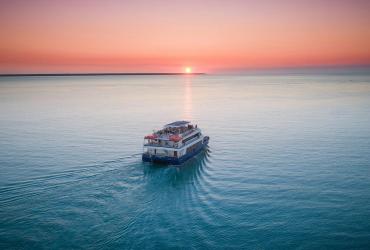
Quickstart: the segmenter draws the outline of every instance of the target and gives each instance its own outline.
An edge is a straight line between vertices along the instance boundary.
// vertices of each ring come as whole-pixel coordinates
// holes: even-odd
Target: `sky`
[[[248,69],[352,65],[370,65],[370,1],[358,0],[300,0],[209,0],[197,1],[191,0],[145,1],[141,0],[129,1],[98,1],[68,0],[64,1],[46,0],[23,1],[19,0],[0,0],[0,73],[63,73],[86,72],[181,72],[190,66],[194,72],[224,72]]]

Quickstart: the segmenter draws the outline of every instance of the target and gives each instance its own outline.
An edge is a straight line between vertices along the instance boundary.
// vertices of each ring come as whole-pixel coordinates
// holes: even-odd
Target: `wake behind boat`
[[[204,136],[199,128],[187,121],[177,121],[165,125],[162,129],[144,137],[144,152],[141,159],[145,162],[153,162],[178,165],[181,164],[187,160],[201,152],[208,144],[209,140],[209,136]]]

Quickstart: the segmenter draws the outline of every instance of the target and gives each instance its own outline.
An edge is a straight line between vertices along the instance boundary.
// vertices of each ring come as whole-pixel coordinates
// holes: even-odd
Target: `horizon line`
[[[203,72],[187,73],[176,72],[176,73],[165,72],[159,73],[161,72],[145,72],[141,73],[137,72],[131,73],[126,72],[116,73],[112,72],[108,72],[106,73],[22,73],[16,74],[18,73],[10,74],[0,74],[0,77],[31,76],[99,76],[120,75],[126,75],[133,76],[138,75],[136,76],[143,75],[204,75],[207,74]]]

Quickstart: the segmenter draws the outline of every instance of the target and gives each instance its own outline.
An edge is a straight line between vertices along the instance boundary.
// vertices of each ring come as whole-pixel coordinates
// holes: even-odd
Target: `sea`
[[[220,75],[62,76],[42,76],[0,77],[0,249],[370,249],[370,74],[285,73],[277,74],[247,74]],[[210,137],[209,147],[197,156],[180,166],[171,166],[142,163],[143,137],[166,124],[178,120],[190,120]]]

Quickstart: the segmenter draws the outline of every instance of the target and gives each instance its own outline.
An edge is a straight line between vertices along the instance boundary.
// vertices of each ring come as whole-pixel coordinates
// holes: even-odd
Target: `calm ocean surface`
[[[226,248],[261,249],[370,249],[370,75],[308,75],[201,76],[112,76],[78,77],[0,77],[0,249],[7,249],[109,249],[156,249],[179,248],[207,249]],[[210,149],[181,167],[166,167],[141,163],[143,136],[166,123],[181,119],[192,120],[210,137]]]

